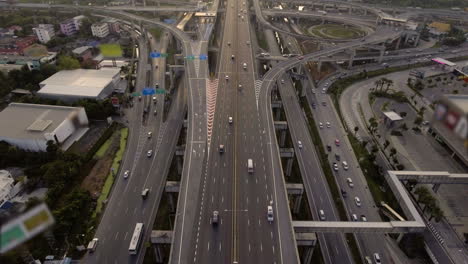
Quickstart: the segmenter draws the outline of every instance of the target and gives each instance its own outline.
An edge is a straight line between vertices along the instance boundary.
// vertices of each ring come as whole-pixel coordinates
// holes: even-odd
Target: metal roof
[[[395,112],[391,111],[387,112],[383,112],[384,115],[392,121],[398,121],[403,119],[402,117]]]
[[[42,94],[84,97],[97,97],[106,86],[110,84],[115,76],[119,74],[121,68],[103,68],[99,70],[89,69],[66,70],[58,72],[42,82],[40,84],[42,88],[38,91],[38,95]]]
[[[22,139],[45,139],[44,134],[53,132],[66,119],[83,107],[71,107],[47,105],[12,103],[0,113],[0,137]]]

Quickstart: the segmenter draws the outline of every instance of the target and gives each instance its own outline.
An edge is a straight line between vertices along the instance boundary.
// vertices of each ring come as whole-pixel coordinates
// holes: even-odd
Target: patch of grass
[[[258,44],[263,50],[268,51],[269,51],[268,44],[266,40],[266,39],[265,35],[263,31],[258,31],[260,32],[256,32],[256,35]]]
[[[102,44],[98,46],[101,52],[104,57],[122,57],[122,53],[123,54],[121,46],[118,44]]]
[[[364,35],[364,32],[356,28],[350,27],[346,27],[342,25],[332,24],[326,24],[322,25],[318,25],[314,26],[309,29],[311,33],[317,36],[324,38],[347,39],[357,38]]]
[[[163,31],[164,30],[158,27],[152,27],[154,28],[149,28],[148,30],[153,36],[156,40],[159,40],[162,35]]]
[[[112,141],[110,138],[105,141],[105,142],[98,150],[95,154],[93,158],[95,159],[99,159],[102,158],[107,151],[111,144],[111,140]]]
[[[120,131],[120,146],[114,157],[112,165],[115,174],[118,173],[121,161],[125,150],[128,134],[128,128],[122,128]],[[101,213],[103,203],[107,198],[109,194],[115,178],[115,175],[111,172],[106,179],[105,183],[101,192],[100,196],[98,197],[96,209],[93,213],[93,219],[97,214]]]

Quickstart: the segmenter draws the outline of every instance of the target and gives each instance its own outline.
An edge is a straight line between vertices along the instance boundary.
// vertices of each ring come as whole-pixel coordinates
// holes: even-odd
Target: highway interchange
[[[272,89],[278,85],[298,163],[303,179],[313,220],[319,221],[318,210],[324,210],[327,220],[340,220],[328,187],[297,96],[291,78],[285,72],[308,61],[315,61],[351,48],[381,43],[398,37],[400,33],[388,27],[378,27],[375,32],[364,39],[350,41],[295,58],[279,61],[259,80],[256,70],[250,21],[247,14],[246,1],[227,0],[222,20],[223,27],[215,81],[208,79],[208,61],[185,61],[184,81],[176,91],[167,121],[163,122],[162,115],[142,115],[146,105],[163,113],[162,95],[158,97],[158,104],[153,104],[148,96],[140,102],[134,99],[134,107],[125,111],[130,133],[121,171],[116,174],[117,180],[96,233],[100,240],[99,250],[84,257],[85,263],[142,263],[145,251],[141,249],[135,258],[128,255],[128,245],[134,225],[138,222],[146,223],[143,241],[147,242],[165,184],[165,178],[169,169],[185,114],[185,110],[188,105],[188,127],[183,170],[170,259],[170,263],[299,263],[296,241],[291,225],[291,217],[272,113]],[[338,162],[339,169],[334,174],[336,182],[348,195],[343,199],[349,219],[351,215],[364,216],[370,221],[380,221],[376,206],[329,95],[319,92],[323,85],[314,92],[306,88],[306,99],[312,109],[312,102],[317,106],[313,113],[315,122],[330,123],[330,127],[319,128],[322,143],[332,146],[329,162]],[[207,53],[209,39],[192,40],[183,32],[174,27],[113,8],[103,12],[112,16],[162,26],[182,43],[182,56]],[[147,71],[153,71],[151,85],[164,78],[165,61],[155,59],[148,63],[147,54],[158,46],[155,40],[137,36],[140,55],[138,65],[137,92],[145,88]],[[318,234],[325,263],[354,263],[344,235],[338,234]],[[389,259],[382,235],[356,234],[361,254],[369,256],[378,251],[386,263]],[[271,30],[267,29],[270,51],[273,56],[281,56]],[[259,0],[253,0],[254,9],[261,23],[268,25],[260,10]],[[273,205],[274,221],[267,221],[267,205]],[[247,159],[254,160],[254,173],[247,172]],[[219,212],[219,225],[211,224],[214,210]],[[142,200],[140,193],[145,188],[151,189],[148,199]],[[269,25],[274,31],[291,36],[298,35]],[[160,39],[162,51],[167,44],[167,34]],[[207,109],[207,101],[215,99],[214,109]],[[396,60],[407,55],[392,54],[388,59]],[[201,35],[207,37],[211,35],[211,29],[205,28]],[[433,54],[437,51],[417,51],[422,56]],[[207,126],[210,113],[214,116],[212,127]],[[122,173],[130,169],[130,177],[123,180]],[[357,206],[354,199],[358,195],[363,205]],[[353,179],[354,188],[345,181],[348,177]],[[343,170],[342,161],[347,161],[349,169]],[[154,150],[151,157],[145,156],[148,149]],[[220,153],[220,145],[224,145],[224,153]],[[335,154],[340,155],[340,161],[335,160]],[[214,88],[214,95],[206,92]],[[148,138],[148,132],[153,132],[152,138]],[[227,120],[232,117],[232,124]]]

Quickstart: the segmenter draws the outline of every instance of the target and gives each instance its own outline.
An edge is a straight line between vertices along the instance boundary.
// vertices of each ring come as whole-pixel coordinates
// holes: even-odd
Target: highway
[[[162,124],[162,114],[155,115],[151,114],[143,117],[143,107],[150,106],[150,114],[154,111],[155,107],[150,97],[146,96],[140,101],[134,98],[134,107],[127,110],[126,115],[129,129],[128,147],[124,156],[121,169],[117,174],[113,189],[100,223],[94,236],[99,238],[99,250],[92,254],[87,254],[84,258],[85,263],[113,263],[117,260],[122,263],[136,263],[142,261],[144,249],[135,257],[129,256],[128,249],[135,224],[140,221],[146,224],[144,237],[148,239],[152,223],[156,215],[166,176],[171,163],[172,156],[165,153],[173,153],[177,139],[177,133],[169,133],[165,131],[180,131],[184,115],[185,95],[183,88],[179,88],[174,98],[172,109],[166,122]],[[152,65],[148,63],[148,49],[146,40],[140,39],[139,44],[140,52],[136,90],[139,91],[146,86],[147,71],[152,69]],[[140,193],[147,187],[151,190],[147,199],[143,200]],[[123,173],[126,169],[131,172],[128,179],[123,179]],[[147,157],[146,152],[150,149],[154,151],[152,157]],[[162,112],[162,104],[158,103],[156,107]],[[147,132],[152,132],[153,136],[148,138]],[[164,71],[164,65],[160,66]]]
[[[319,210],[324,210],[327,221],[340,221],[339,216],[335,208],[333,198],[331,194],[316,152],[315,145],[310,136],[306,121],[291,80],[288,74],[284,74],[278,84],[280,94],[282,103],[285,113],[295,152],[308,200],[309,209],[315,221],[320,221]],[[344,235],[340,234],[318,234],[323,258],[326,263],[353,263]],[[272,31],[268,29],[264,32],[272,55],[277,56],[281,55],[278,45]],[[302,148],[299,148],[298,141],[301,141]]]
[[[246,7],[241,2],[230,0],[226,12],[218,72],[218,79],[209,83],[217,87],[216,110],[208,111],[208,116],[214,112],[213,132],[207,136],[209,141],[206,171],[204,173],[197,192],[191,187],[192,197],[198,204],[194,206],[196,219],[186,226],[193,231],[187,247],[192,250],[185,250],[177,260],[173,258],[171,263],[237,263],[293,263],[299,263],[294,237],[290,223],[288,207],[283,184],[283,192],[279,192],[269,171],[272,165],[264,156],[267,146],[256,105],[252,50],[247,43],[250,39],[248,20],[242,20],[237,14]],[[268,206],[272,200],[275,207],[278,200],[283,209],[280,213],[275,212],[275,221],[268,223],[266,215]],[[251,176],[247,171],[247,161],[250,157],[255,162],[255,171]],[[219,211],[219,222],[216,226],[210,222],[214,211]],[[224,145],[225,153],[219,153],[219,145]],[[230,116],[234,119],[232,125],[227,121]],[[243,70],[243,63],[247,63],[247,69]],[[277,193],[284,195],[278,199]],[[227,81],[225,75],[230,76]],[[238,84],[243,85],[240,90]],[[230,59],[234,55],[234,60]]]

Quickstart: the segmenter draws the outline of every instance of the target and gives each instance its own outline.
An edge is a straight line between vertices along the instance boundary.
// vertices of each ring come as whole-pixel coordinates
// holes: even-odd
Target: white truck
[[[249,173],[253,173],[254,171],[254,166],[253,161],[252,159],[248,159],[248,161],[247,165],[248,171]]]

